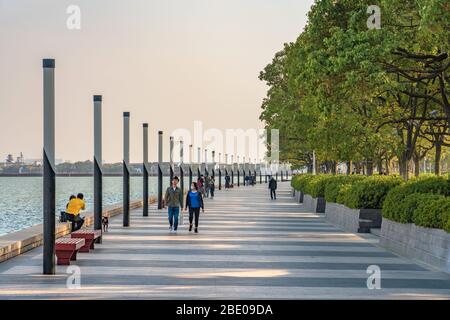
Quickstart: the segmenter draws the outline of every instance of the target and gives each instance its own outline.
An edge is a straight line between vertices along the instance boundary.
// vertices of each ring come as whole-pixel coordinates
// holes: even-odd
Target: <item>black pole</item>
[[[101,170],[102,162],[102,110],[101,112],[102,104],[102,95],[96,95],[93,97],[94,103],[94,229],[102,231],[102,215],[103,211],[102,200],[102,168]],[[102,235],[96,240],[97,244],[102,242]]]
[[[234,171],[232,168],[231,173],[231,183],[234,187]]]
[[[193,175],[191,166],[189,166],[189,189],[190,191],[193,180]]]
[[[240,172],[238,168],[237,173],[237,186],[240,187]]]
[[[261,167],[259,173],[260,180],[260,184],[262,184],[262,176]]]
[[[163,131],[159,131],[158,136],[158,209],[162,209],[163,207],[163,198],[162,194],[163,190],[163,180],[162,167],[161,169],[162,163],[162,156],[163,140],[162,142],[163,136]]]
[[[169,180],[170,178],[169,185],[169,186],[172,185],[173,178],[174,178],[173,161],[173,154],[174,142],[173,137],[170,137],[170,173]]]
[[[219,185],[219,190],[222,190],[222,176],[220,166],[219,167],[218,172],[219,178],[219,182],[218,187]]]
[[[162,188],[163,190],[163,176],[162,169],[160,165],[158,165],[158,209],[162,209],[163,207]]]
[[[44,236],[43,247],[43,274],[47,275],[51,275],[55,274],[55,213],[56,209],[55,196],[55,107],[55,84],[54,79],[55,59],[43,59],[43,101],[44,137],[43,160],[43,230]]]
[[[123,114],[124,126],[123,130],[124,138],[124,143],[123,148],[124,146],[123,175],[123,227],[129,227],[130,223],[129,207],[130,205],[130,182],[129,159],[129,124],[130,112],[124,112]]]
[[[182,165],[180,163],[180,186],[183,193],[184,191],[184,173]]]
[[[183,167],[184,157],[184,147],[183,140],[180,140],[180,174],[181,184],[180,184],[182,192],[184,193],[184,171]]]
[[[201,173],[200,168],[199,166],[197,172],[198,170],[198,181],[201,177]]]
[[[149,181],[148,162],[148,124],[144,122],[143,127],[143,216],[146,217],[149,215],[149,204],[148,206],[149,198],[149,190],[148,185]]]

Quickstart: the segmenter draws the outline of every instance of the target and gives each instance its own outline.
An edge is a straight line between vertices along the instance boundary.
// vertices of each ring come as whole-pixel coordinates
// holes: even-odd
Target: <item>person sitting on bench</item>
[[[68,219],[67,216],[68,215],[66,211],[63,211],[60,212],[60,217],[59,221],[60,223],[64,223],[67,222]],[[69,203],[71,200],[76,198],[76,196],[75,195],[72,195],[69,197],[69,201],[66,205],[66,209],[67,211],[67,209],[69,205]]]
[[[76,231],[80,229],[84,223],[84,219],[80,217],[80,212],[81,210],[85,210],[85,206],[84,195],[80,192],[75,199],[71,197],[71,199],[67,205],[66,214],[67,220],[71,222],[72,224],[72,232]]]

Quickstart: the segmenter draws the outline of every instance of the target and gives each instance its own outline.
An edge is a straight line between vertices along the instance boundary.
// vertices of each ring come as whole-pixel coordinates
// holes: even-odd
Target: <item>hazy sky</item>
[[[204,129],[262,128],[259,118],[261,103],[268,87],[257,79],[259,74],[285,42],[293,42],[306,24],[306,15],[314,0],[68,0],[0,0],[0,159],[5,159],[7,154],[23,152],[26,158],[40,158],[42,153],[42,58],[56,58],[56,158],[75,160],[91,159],[93,152],[93,117],[92,94],[103,94],[103,159],[109,162],[122,160],[122,111],[131,111],[131,162],[142,162],[142,122],[148,122],[150,127],[150,161],[156,161],[157,130],[164,130],[166,160],[170,133],[177,128],[193,129],[195,120],[202,120]],[[65,24],[69,16],[66,11],[70,5],[78,5],[81,10],[81,30],[69,30]]]

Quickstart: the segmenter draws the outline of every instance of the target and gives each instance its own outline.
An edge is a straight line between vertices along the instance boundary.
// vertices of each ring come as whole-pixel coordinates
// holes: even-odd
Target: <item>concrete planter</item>
[[[369,233],[371,228],[381,228],[382,217],[381,210],[377,209],[351,209],[343,205],[335,203],[327,203],[325,213],[326,220],[343,229],[350,232],[357,233]]]
[[[303,203],[304,196],[303,192],[299,191],[293,189],[294,197],[297,203]]]
[[[324,213],[326,205],[325,198],[322,197],[314,198],[310,195],[306,194],[302,194],[303,196],[303,203],[306,209],[307,209],[315,213]]]
[[[450,234],[442,230],[425,228],[417,226],[413,224],[404,224],[392,221],[387,219],[383,219],[380,238],[380,245],[398,254],[426,264],[445,272],[450,273]]]

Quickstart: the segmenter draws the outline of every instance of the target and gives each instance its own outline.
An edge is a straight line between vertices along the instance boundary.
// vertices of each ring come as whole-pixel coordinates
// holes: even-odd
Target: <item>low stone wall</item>
[[[9,234],[0,237],[0,263],[26,252],[43,244],[43,223],[32,227],[28,228]],[[60,223],[56,222],[55,235],[57,239],[71,233],[71,223]],[[113,205],[109,206],[106,206],[103,214],[104,216],[113,217],[122,214],[124,208],[120,205]],[[86,217],[84,226],[89,226],[93,225],[94,221],[92,212],[88,212],[81,214]],[[131,210],[143,207],[143,200],[130,201],[130,210]],[[149,204],[155,203],[156,199],[152,196],[149,200]]]
[[[295,199],[297,203],[303,203],[304,199],[304,194],[300,191],[295,191]]]
[[[351,209],[341,204],[327,202],[326,207],[325,214],[326,220],[339,227],[347,231],[355,233],[369,233],[371,228],[381,228],[381,223],[382,217],[381,210],[377,209]]]
[[[392,221],[387,219],[383,219],[380,238],[380,245],[398,254],[423,263],[438,269],[444,272],[450,273],[450,234],[442,230],[425,228],[417,226],[413,224],[404,224]]]
[[[324,213],[325,211],[326,204],[325,199],[321,197],[317,198],[313,198],[311,195],[305,194],[303,196],[303,203],[305,208],[315,213]]]
[[[335,203],[330,203],[328,202],[326,206],[325,215],[326,220],[339,227],[347,231],[355,233],[358,232],[359,226],[359,210],[350,209],[343,205]]]

